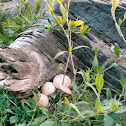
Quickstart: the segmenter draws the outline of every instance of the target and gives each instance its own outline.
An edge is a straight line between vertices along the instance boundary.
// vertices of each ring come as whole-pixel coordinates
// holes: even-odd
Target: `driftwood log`
[[[63,51],[67,49],[67,44],[66,37],[61,33],[57,31],[50,33],[47,30],[43,35],[38,27],[43,24],[48,27],[49,25],[47,20],[49,16],[48,11],[44,18],[35,23],[34,27],[30,28],[24,32],[17,36],[17,38],[9,47],[5,48],[0,47],[0,70],[5,74],[5,78],[0,82],[0,87],[8,90],[13,92],[17,97],[27,97],[32,94],[32,90],[36,90],[46,81],[52,80],[55,75],[61,73],[61,72],[58,68],[59,63],[66,63],[67,55],[63,55],[56,60],[53,59],[56,53]],[[81,68],[85,69],[91,66],[91,62],[94,56],[94,49],[96,46],[100,50],[98,58],[99,60],[99,65],[104,64],[105,68],[109,67],[108,66],[108,62],[115,58],[115,54],[111,51],[111,47],[116,41],[120,45],[121,49],[120,50],[120,57],[118,61],[118,67],[105,71],[105,77],[104,75],[105,83],[105,87],[113,88],[119,91],[121,90],[120,79],[120,73],[123,73],[126,78],[126,46],[116,31],[112,17],[110,11],[111,5],[110,3],[96,0],[72,0],[70,5],[69,18],[73,20],[78,19],[82,20],[92,28],[91,32],[86,35],[89,39],[84,39],[77,35],[73,34],[72,37],[72,41],[74,42],[74,46],[85,45],[90,48],[85,48],[74,51],[74,61],[76,68]],[[124,5],[117,8],[117,18],[122,17],[126,10],[125,3],[121,4]],[[46,11],[46,7],[43,1],[41,5],[40,11]],[[60,12],[56,3],[54,11],[58,15],[60,15]],[[126,25],[125,21],[122,26],[123,32],[126,37],[126,31],[125,29]],[[71,71],[71,65],[69,65],[69,71]]]

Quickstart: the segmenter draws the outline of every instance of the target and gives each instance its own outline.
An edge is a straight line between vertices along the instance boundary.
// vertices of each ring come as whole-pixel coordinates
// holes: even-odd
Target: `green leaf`
[[[43,112],[42,113],[48,117],[49,117],[49,113],[48,109],[40,107],[39,109]]]
[[[84,101],[80,101],[78,102],[74,105],[79,105],[86,104],[90,104],[88,102]]]
[[[72,82],[72,84],[73,90],[79,94],[78,88],[76,84],[74,83],[76,82]]]
[[[103,75],[101,73],[100,76],[98,72],[97,74],[96,79],[96,83],[95,81],[96,85],[96,87],[99,93],[100,93],[103,87],[104,83]]]
[[[122,24],[122,19],[120,17],[118,22],[119,26]]]
[[[104,126],[113,126],[114,121],[111,116],[106,115],[105,117],[104,115]]]
[[[112,102],[109,110],[112,111],[114,107],[116,99],[116,94]]]
[[[45,33],[45,32],[44,28],[39,28],[40,33]]]
[[[91,88],[95,93],[98,97],[98,94],[96,90],[92,85],[87,82],[85,82],[87,86],[88,84],[89,88],[90,86]]]
[[[76,47],[75,47],[71,50],[75,50],[81,48],[90,48],[87,46],[78,46]]]
[[[62,24],[62,17],[58,16],[57,19],[56,19],[59,24]]]
[[[66,10],[63,5],[60,5],[60,11],[64,19],[66,20]]]
[[[24,0],[21,0],[22,3],[27,4]]]
[[[92,67],[95,72],[97,72],[99,66],[97,57],[96,54],[92,63]]]
[[[111,90],[108,88],[107,87],[106,94],[106,99],[110,100],[112,97]]]
[[[11,25],[11,21],[9,17],[8,16],[7,23],[9,25]]]
[[[84,22],[80,20],[76,20],[78,21],[74,21],[75,26],[79,26],[83,24],[84,24]]]
[[[81,74],[82,77],[84,82],[86,82],[88,80],[87,77],[88,79],[87,74],[83,69],[79,69],[81,70],[77,73]]]
[[[67,106],[69,107],[70,105],[69,106],[69,102],[67,98],[68,97],[64,97],[64,100]]]
[[[118,114],[122,114],[126,112],[126,110],[125,106],[120,106],[116,111],[115,113]]]
[[[81,115],[87,115],[85,116],[91,115],[96,113],[92,111],[87,109],[83,109],[81,110],[80,111]]]
[[[62,0],[55,0],[61,5],[62,5]]]
[[[70,103],[70,106],[75,109],[78,114],[81,115],[80,111],[79,110],[75,104]]]
[[[40,116],[36,118],[35,118],[33,122],[32,121],[31,125],[37,125],[43,122],[46,118],[45,116]]]
[[[115,25],[116,29],[120,36],[122,36],[122,33],[120,27],[116,22]]]
[[[98,110],[96,111],[100,111],[101,106],[100,103],[100,99],[98,95],[95,103],[95,108]]]
[[[115,63],[112,63],[110,67],[113,68],[113,67],[117,67],[118,65],[118,64],[114,62]]]
[[[58,111],[62,111],[62,103],[61,98],[58,102],[57,106],[58,110]]]
[[[19,117],[15,116],[12,116],[8,119],[10,120],[10,124],[12,124],[16,123],[20,121]]]
[[[62,55],[63,54],[67,52],[68,51],[62,51],[58,53],[57,53],[54,58],[55,59]]]
[[[123,22],[126,18],[126,10],[124,15]]]
[[[76,27],[73,20],[72,22],[70,18],[69,23],[69,27],[72,29],[70,30],[74,30]]]
[[[58,68],[64,71],[65,69],[65,65],[61,63],[60,63]]]
[[[114,53],[115,53],[117,57],[119,57],[119,53],[120,49],[118,44],[116,43],[115,42],[114,49]]]
[[[126,80],[123,75],[122,72],[120,77],[121,79],[121,85],[122,87],[126,86]]]
[[[48,120],[44,121],[44,122],[39,125],[41,126],[54,126],[55,122],[56,121],[51,120]]]
[[[79,36],[83,37],[81,38],[88,39],[86,36],[82,35]]]

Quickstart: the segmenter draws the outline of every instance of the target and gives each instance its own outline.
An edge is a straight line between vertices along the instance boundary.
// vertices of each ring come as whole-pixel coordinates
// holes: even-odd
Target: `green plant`
[[[75,82],[76,71],[73,60],[72,55],[72,51],[76,49],[83,48],[81,47],[85,47],[87,46],[83,46],[73,47],[73,43],[71,39],[71,34],[74,33],[78,34],[85,38],[87,38],[82,35],[87,33],[91,30],[90,29],[88,25],[84,25],[84,22],[80,20],[73,21],[69,20],[68,15],[69,8],[70,2],[70,0],[69,0],[67,4],[65,3],[63,6],[63,1],[61,0],[50,0],[50,3],[47,2],[47,0],[44,1],[47,3],[47,8],[50,14],[57,23],[59,27],[59,29],[58,28],[56,29],[61,31],[62,30],[66,37],[68,42],[68,51],[62,51],[57,54],[56,55],[54,58],[55,59],[59,57],[61,55],[65,53],[68,53],[68,57],[67,62],[64,69],[64,75],[66,74],[69,62],[71,61],[73,69],[74,79]],[[58,16],[57,18],[53,12],[53,6],[54,2],[58,2],[60,6],[60,11],[62,15],[63,16]],[[68,28],[65,29],[64,27],[65,21],[66,23]],[[79,29],[76,27],[80,27],[80,29]]]
[[[48,10],[52,16],[57,22],[54,26],[59,26],[57,30],[63,31],[67,38],[68,42],[68,51],[64,51],[60,52],[56,55],[54,59],[65,53],[68,53],[68,59],[66,65],[60,64],[58,67],[64,71],[64,75],[66,74],[69,61],[73,62],[72,63],[74,76],[74,80],[72,83],[73,92],[71,96],[64,96],[59,90],[54,98],[50,96],[50,106],[46,108],[39,107],[31,98],[23,100],[19,100],[14,97],[7,95],[7,91],[0,89],[0,109],[0,121],[0,125],[5,126],[7,125],[24,126],[28,125],[33,126],[87,126],[85,125],[92,126],[110,126],[114,125],[119,126],[119,125],[123,126],[126,125],[126,122],[121,120],[122,115],[118,115],[126,112],[126,107],[122,104],[125,104],[125,96],[126,82],[126,78],[121,74],[122,93],[117,92],[117,94],[113,97],[112,91],[108,88],[104,90],[106,90],[106,99],[101,99],[104,82],[104,72],[106,71],[103,66],[99,66],[98,59],[98,48],[95,49],[95,54],[94,58],[92,62],[92,68],[90,68],[85,71],[81,68],[79,71],[75,70],[72,55],[72,50],[81,48],[86,46],[73,47],[73,44],[71,40],[71,33],[73,32],[83,36],[83,32],[85,34],[90,31],[89,26],[85,25],[83,21],[78,20],[72,21],[68,19],[68,15],[70,0],[68,2],[68,4],[63,5],[62,0],[54,0],[52,1],[50,0],[50,3],[47,3]],[[56,17],[53,12],[53,3],[56,1],[60,4],[60,8],[62,16],[60,17]],[[75,74],[80,74],[83,80],[81,84],[77,86],[75,82]],[[116,43],[114,51],[117,57],[119,57],[119,47]],[[117,62],[113,61],[108,69],[110,69],[117,66]],[[52,27],[52,26],[47,29],[52,31],[56,27]],[[65,29],[64,26],[66,20],[68,28]],[[36,95],[36,93],[33,93],[35,97],[39,98],[39,95]],[[88,106],[85,109],[84,106]],[[93,100],[91,99],[93,96]],[[40,94],[40,92],[37,93]]]
[[[7,46],[15,40],[18,34],[24,31],[29,27],[33,26],[33,22],[34,23],[43,16],[44,16],[45,13],[37,15],[38,11],[39,11],[40,5],[41,0],[34,0],[34,8],[32,9],[30,5],[23,0],[20,0],[20,4],[17,7],[17,12],[18,10],[17,16],[13,17],[12,18],[11,20],[8,16],[7,19],[7,23],[3,22],[2,25],[3,32],[4,33],[0,34],[0,43],[5,45]],[[23,4],[23,9],[22,7]]]

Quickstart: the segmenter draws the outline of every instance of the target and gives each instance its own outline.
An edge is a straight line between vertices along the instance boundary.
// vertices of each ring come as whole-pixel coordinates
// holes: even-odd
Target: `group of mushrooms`
[[[47,107],[49,103],[49,99],[48,96],[54,94],[56,90],[56,88],[66,93],[71,94],[72,94],[71,90],[69,88],[71,84],[71,80],[69,76],[62,74],[58,74],[60,75],[56,75],[53,80],[53,82],[45,82],[42,86],[41,90],[42,92],[40,98],[39,96],[39,100],[37,100],[37,99],[34,95],[32,99],[39,105],[37,106],[46,107]]]

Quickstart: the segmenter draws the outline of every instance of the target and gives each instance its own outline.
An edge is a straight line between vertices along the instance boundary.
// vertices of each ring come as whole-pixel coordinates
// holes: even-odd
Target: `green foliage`
[[[126,41],[120,27],[123,22],[125,21],[126,17],[126,12],[124,13],[124,17],[122,20],[120,17],[118,22],[116,21],[115,12],[117,7],[119,3],[119,0],[115,0],[115,2],[112,0],[111,0],[112,2],[111,12],[113,20],[114,20],[116,29],[122,39],[123,39],[126,45]]]
[[[37,15],[38,11],[39,11],[40,5],[41,0],[34,0],[34,8],[32,9],[29,4],[24,1],[25,0],[20,0],[20,4],[17,6],[17,10],[18,12],[16,16],[11,19],[8,17],[7,16],[7,20],[6,24],[4,21],[2,24],[3,33],[1,34],[0,35],[0,43],[5,45],[7,46],[15,40],[18,34],[24,31],[29,27],[33,26],[34,21],[35,22],[43,16],[43,14]],[[22,3],[24,7],[23,9],[22,7]]]

